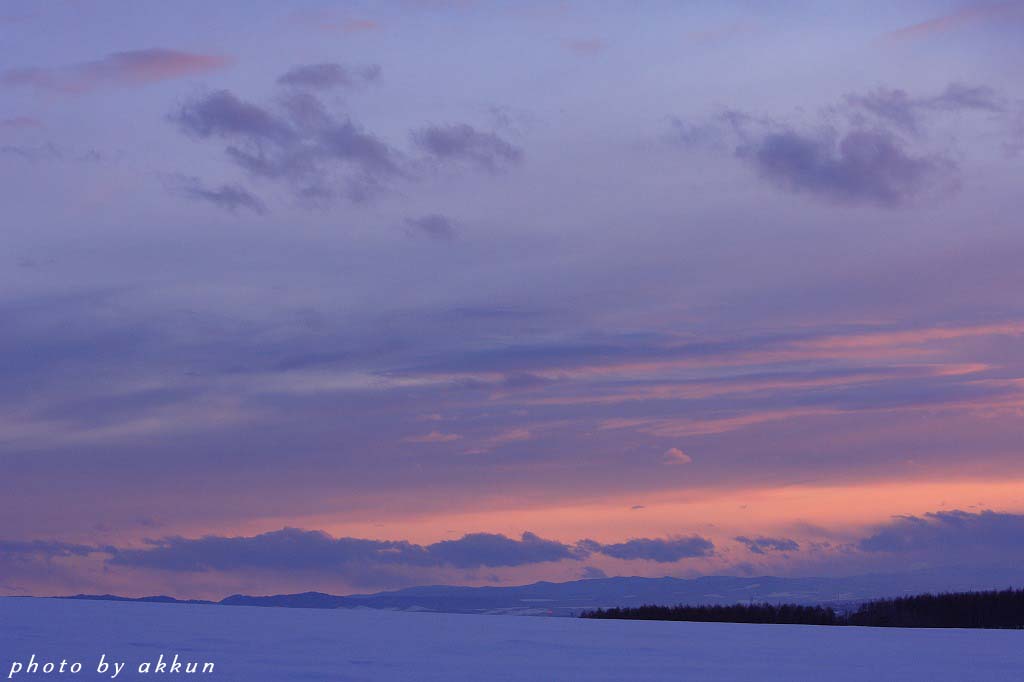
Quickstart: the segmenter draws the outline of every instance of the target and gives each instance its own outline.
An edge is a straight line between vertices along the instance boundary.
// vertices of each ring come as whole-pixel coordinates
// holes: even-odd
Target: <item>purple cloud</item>
[[[116,551],[111,547],[104,547],[56,541],[33,540],[26,541],[0,540],[0,554],[6,559],[46,560],[56,558],[79,556],[85,556],[96,553],[109,553]]]
[[[413,132],[412,137],[414,144],[431,157],[441,162],[464,162],[494,172],[519,162],[523,156],[521,150],[494,133],[479,131],[466,123],[440,126],[429,126]]]
[[[41,121],[35,118],[26,116],[17,116],[0,120],[0,128],[15,129],[22,129],[39,128],[43,127]]]
[[[455,238],[456,231],[451,221],[443,215],[435,214],[431,214],[413,218],[408,218],[405,222],[411,231],[417,232],[435,240],[449,241]]]
[[[875,532],[858,543],[860,549],[867,552],[883,552],[905,554],[918,553],[951,560],[970,555],[976,559],[981,555],[994,555],[1009,558],[1011,550],[1014,557],[1020,557],[1020,548],[1024,548],[1024,515],[997,512],[986,510],[976,513],[959,510],[926,513],[922,516],[901,516],[878,528]]]
[[[580,551],[569,545],[541,538],[532,533],[524,533],[519,540],[498,534],[482,533],[468,534],[457,540],[448,540],[424,546],[404,541],[372,540],[347,537],[335,538],[323,532],[287,528],[250,537],[207,536],[195,539],[172,537],[151,542],[148,548],[114,550],[110,564],[184,572],[247,570],[251,569],[280,570],[345,571],[346,567],[364,569],[366,564],[418,566],[452,566],[458,568],[513,566],[580,558]]]
[[[751,553],[764,555],[766,552],[777,551],[782,552],[795,551],[799,551],[800,546],[796,541],[786,538],[776,538],[760,536],[754,537],[738,536],[733,539],[744,545]]]
[[[354,68],[335,63],[317,63],[319,64],[302,65],[294,67],[278,78],[277,82],[282,85],[319,90],[324,90],[338,88],[355,88],[367,85],[378,80],[380,76],[381,68],[377,65]]]
[[[872,203],[889,207],[899,206],[920,192],[933,180],[951,169],[953,163],[939,158],[913,155],[889,132],[878,130],[855,130],[837,138],[830,134],[812,135],[791,131],[770,134],[737,150],[738,157],[750,163],[762,177],[779,186],[795,192],[804,192],[834,201],[846,203]]]
[[[519,565],[581,558],[581,552],[575,548],[556,541],[544,539],[530,532],[524,532],[519,540],[509,538],[500,534],[480,533],[467,534],[458,540],[443,541],[427,546],[426,550],[430,556],[444,563],[463,568],[483,566],[494,567]]]
[[[934,96],[914,97],[903,90],[897,89],[879,88],[868,93],[847,95],[846,100],[849,106],[865,111],[881,120],[912,132],[919,132],[927,115],[937,112],[978,111],[995,113],[1005,111],[1005,106],[998,94],[990,87],[951,83],[944,91]]]
[[[219,90],[190,101],[170,116],[182,132],[198,139],[220,138],[228,143],[224,150],[229,159],[254,176],[284,181],[289,184],[300,198],[330,199],[341,185],[343,195],[355,201],[365,200],[379,189],[385,179],[405,174],[399,165],[397,152],[347,118],[337,118],[328,112],[318,98],[306,93],[297,93],[284,99],[282,112],[278,112],[242,100],[229,91]]]
[[[905,205],[920,194],[943,186],[954,187],[957,167],[944,150],[929,150],[927,126],[939,114],[961,112],[986,112],[1007,120],[1013,112],[993,88],[951,82],[940,94],[915,97],[903,90],[882,88],[866,93],[849,93],[839,104],[823,108],[816,123],[800,124],[728,108],[704,120],[672,119],[673,139],[690,150],[727,151],[756,170],[761,178],[785,190],[843,204],[872,204],[891,208]]]
[[[630,560],[648,560],[660,563],[672,563],[687,558],[706,557],[714,555],[714,543],[708,539],[694,535],[694,536],[665,539],[635,538],[622,543],[607,544],[591,543],[586,546],[595,552],[619,559]]]
[[[697,536],[668,539],[631,538],[628,542],[604,545],[587,539],[572,545],[524,532],[519,539],[492,533],[470,533],[458,539],[422,545],[406,541],[376,540],[346,537],[335,538],[324,532],[285,528],[280,530],[249,537],[208,536],[192,539],[175,536],[149,542],[149,546],[140,548],[92,550],[111,553],[109,564],[183,572],[251,570],[301,570],[334,572],[365,571],[368,565],[423,567],[447,566],[462,569],[486,567],[509,567],[567,560],[582,560],[595,553],[622,559],[642,559],[665,563],[712,555],[714,546],[711,541]]]
[[[567,49],[577,54],[589,56],[600,53],[606,49],[606,43],[599,39],[582,39],[566,41],[563,44]]]
[[[208,187],[200,179],[193,177],[178,176],[173,183],[182,195],[194,199],[211,203],[221,208],[234,212],[240,209],[246,209],[258,214],[266,213],[266,208],[261,200],[242,186],[235,184],[224,184],[214,187]]]

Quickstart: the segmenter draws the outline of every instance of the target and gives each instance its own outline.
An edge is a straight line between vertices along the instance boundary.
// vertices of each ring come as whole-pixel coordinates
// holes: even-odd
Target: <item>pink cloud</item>
[[[31,117],[19,116],[0,120],[0,128],[16,129],[41,128],[43,124],[39,120]]]
[[[404,439],[406,442],[419,443],[442,443],[460,440],[463,436],[453,433],[443,433],[435,430],[427,434],[419,436],[408,437]]]
[[[297,11],[291,15],[291,20],[299,25],[330,32],[354,33],[369,32],[380,30],[382,26],[378,21],[366,18],[340,17],[329,11]]]
[[[674,464],[688,464],[693,462],[693,459],[687,454],[679,448],[674,447],[667,450],[662,454],[666,462]]]
[[[947,32],[975,22],[990,20],[1012,16],[1024,17],[1021,4],[1009,2],[1000,2],[996,3],[987,3],[964,8],[932,19],[895,30],[885,34],[884,38],[891,41],[902,41],[918,39],[934,34]]]
[[[591,55],[596,54],[604,50],[606,45],[604,41],[597,39],[584,39],[582,40],[565,41],[564,46],[568,49],[580,55]]]
[[[222,68],[231,63],[231,58],[218,55],[205,55],[158,48],[113,53],[102,59],[59,68],[25,68],[8,70],[0,74],[0,84],[8,86],[22,86],[68,93],[86,92],[106,87],[131,87],[203,73]]]
[[[699,31],[691,31],[686,36],[692,41],[701,44],[717,44],[738,36],[749,34],[757,31],[758,27],[755,23],[744,20],[738,20],[730,23]]]
[[[622,429],[633,429],[639,432],[661,437],[678,437],[708,435],[726,433],[762,423],[808,417],[844,414],[844,411],[831,408],[794,408],[792,409],[766,410],[731,417],[699,418],[655,418],[609,419],[602,421],[599,425],[599,430]]]
[[[528,428],[519,427],[506,430],[484,440],[479,447],[468,450],[465,454],[482,454],[509,443],[530,440],[535,436]]]
[[[348,19],[340,22],[340,27],[343,32],[350,33],[379,30],[382,26],[377,21],[366,19]]]

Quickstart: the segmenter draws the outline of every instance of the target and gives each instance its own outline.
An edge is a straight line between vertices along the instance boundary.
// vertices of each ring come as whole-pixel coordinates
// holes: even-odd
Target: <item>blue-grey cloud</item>
[[[327,110],[321,101],[309,93],[293,93],[283,100],[279,111],[241,100],[229,91],[221,90],[190,100],[170,117],[182,132],[199,139],[217,138],[226,142],[225,155],[252,176],[287,183],[299,198],[325,201],[339,194],[355,201],[362,201],[377,193],[388,179],[403,175],[397,151],[347,117],[337,117]]]
[[[932,119],[945,113],[980,112],[1007,117],[1011,112],[1002,96],[987,86],[952,83],[935,95],[915,96],[901,89],[880,88],[864,93],[850,93],[838,104],[824,108],[816,121],[797,123],[727,108],[703,120],[672,119],[674,141],[692,149],[728,150],[734,157],[753,167],[764,180],[781,188],[833,202],[851,204],[872,204],[887,207],[901,206],[930,189],[953,185],[957,166],[942,150],[929,148],[927,130]]]
[[[413,218],[408,218],[405,222],[410,230],[436,240],[450,241],[456,237],[456,231],[451,221],[445,216],[438,214],[429,214]]]
[[[997,555],[1005,558],[1020,557],[1024,548],[1024,515],[985,510],[977,513],[957,510],[926,513],[922,516],[901,516],[880,527],[873,533],[859,542],[858,546],[862,551],[908,554],[923,554],[955,560],[984,555]]]
[[[246,209],[255,213],[261,214],[266,212],[266,208],[262,200],[240,185],[228,183],[213,187],[209,187],[198,178],[194,177],[178,176],[174,182],[178,191],[184,196],[193,199],[210,203],[218,207],[234,212],[240,209]]]
[[[737,156],[751,164],[763,178],[785,189],[802,192],[843,203],[871,203],[890,207],[900,205],[919,193],[934,180],[953,168],[953,163],[936,156],[916,155],[908,151],[898,138],[885,130],[854,130],[838,136],[829,131],[822,134],[804,133],[792,130],[768,134],[737,149]]]
[[[375,565],[398,567],[452,567],[458,569],[474,569],[484,567],[510,567],[568,560],[579,561],[595,554],[630,560],[638,559],[669,563],[689,558],[712,556],[715,547],[710,540],[697,536],[663,539],[635,538],[622,543],[603,544],[590,540],[569,544],[525,532],[517,539],[494,533],[471,533],[460,538],[422,545],[402,540],[378,540],[347,537],[334,538],[325,532],[286,528],[248,537],[207,536],[193,539],[176,536],[148,541],[148,545],[140,548],[109,549],[111,565],[182,572],[261,570],[335,572],[342,574],[360,573]]]
[[[501,566],[510,566],[580,558],[585,555],[575,548],[557,541],[543,539],[533,533],[524,532],[519,540],[509,538],[503,535],[487,533],[476,533],[465,535],[461,539],[443,541],[427,546],[426,550],[429,555],[440,562],[463,568],[482,566],[496,567]]]
[[[464,569],[486,567],[515,566],[579,558],[582,552],[574,547],[526,532],[518,540],[498,534],[476,533],[428,545],[420,545],[404,541],[374,540],[347,537],[335,538],[323,532],[287,528],[250,537],[208,536],[196,539],[172,537],[154,541],[148,547],[118,550],[111,559],[112,564],[183,572],[248,570],[252,569],[275,570],[344,571],[353,567],[375,564],[422,567],[450,566]]]
[[[283,120],[262,107],[242,100],[228,90],[218,90],[189,101],[171,116],[182,131],[199,138],[220,137],[226,139],[243,139],[256,143],[267,143],[288,144],[297,137],[297,133]]]
[[[692,536],[665,539],[635,538],[622,543],[604,544],[589,542],[586,546],[594,552],[625,560],[648,560],[660,563],[673,563],[682,559],[713,556],[715,547],[711,540],[694,535]]]
[[[361,67],[351,67],[336,63],[319,63],[295,66],[280,76],[277,80],[279,84],[294,87],[321,90],[340,88],[355,88],[363,86],[378,80],[382,69],[377,65],[373,65]]]
[[[846,96],[846,103],[852,108],[866,112],[881,120],[912,132],[920,132],[926,118],[932,113],[964,111],[1000,112],[1005,110],[1005,103],[995,90],[989,87],[956,83],[951,83],[940,94],[929,96],[914,96],[901,89],[879,88],[866,93],[852,93]]]
[[[96,553],[111,553],[117,550],[109,546],[105,547],[56,541],[37,540],[27,541],[0,540],[0,556],[5,560],[13,560],[17,559],[26,560],[47,560],[55,558],[63,558],[75,556],[85,556]]]
[[[786,538],[776,538],[760,536],[752,537],[742,536],[738,536],[733,539],[747,547],[748,551],[755,554],[762,554],[773,551],[787,552],[792,551],[799,551],[800,546],[796,541]]]
[[[492,172],[501,170],[521,161],[523,153],[521,149],[492,132],[482,132],[467,124],[428,126],[412,132],[413,143],[430,157],[441,162],[464,162]]]

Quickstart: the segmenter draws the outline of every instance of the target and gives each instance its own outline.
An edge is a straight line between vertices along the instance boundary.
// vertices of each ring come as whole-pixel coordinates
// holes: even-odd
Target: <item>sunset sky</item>
[[[507,584],[609,575],[835,575],[947,568],[980,572],[1024,562],[1024,226],[1021,218],[1024,169],[1024,4],[1013,2],[808,2],[482,2],[450,0],[333,3],[4,1],[0,8],[0,176],[4,229],[0,263],[0,594],[121,593],[217,598],[233,592],[363,592],[421,584]]]

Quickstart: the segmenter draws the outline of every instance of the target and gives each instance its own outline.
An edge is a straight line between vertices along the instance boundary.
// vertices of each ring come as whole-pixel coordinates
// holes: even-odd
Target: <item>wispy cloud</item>
[[[445,433],[435,430],[423,435],[406,437],[403,441],[414,443],[444,443],[453,442],[462,439],[462,435],[454,433]]]
[[[523,155],[522,150],[493,132],[481,131],[467,124],[449,124],[424,127],[412,133],[412,139],[415,145],[438,162],[464,162],[492,172],[504,169],[519,162]]]
[[[607,45],[603,40],[597,39],[578,39],[576,40],[567,40],[562,44],[570,51],[580,55],[588,56],[597,54],[605,50]]]
[[[778,538],[759,536],[754,537],[738,536],[733,539],[746,547],[748,551],[754,554],[762,555],[768,552],[791,552],[800,551],[800,544],[794,540],[786,538]]]
[[[456,237],[456,231],[451,221],[445,216],[438,214],[429,214],[419,217],[406,219],[405,223],[411,232],[424,235],[432,239],[446,241],[450,241]]]
[[[290,69],[279,77],[277,82],[282,85],[320,90],[363,87],[380,79],[381,68],[377,65],[358,67],[352,67],[336,63],[318,63],[296,66]]]
[[[15,129],[26,129],[39,128],[43,127],[42,122],[36,118],[25,116],[19,116],[2,119],[0,119],[0,128]]]
[[[946,14],[888,32],[883,36],[886,41],[904,41],[920,39],[952,31],[972,24],[1009,18],[1019,19],[1024,18],[1024,9],[1018,2],[1006,2],[988,3],[984,2],[970,5]]]
[[[234,212],[240,209],[246,209],[254,213],[261,214],[266,213],[266,207],[260,199],[242,186],[235,184],[223,184],[216,186],[208,186],[196,177],[179,175],[171,177],[170,182],[173,189],[185,197],[210,203],[218,207]]]
[[[69,93],[82,93],[104,88],[141,86],[162,81],[210,72],[227,66],[233,62],[230,58],[219,55],[200,54],[160,48],[117,52],[99,60],[55,68],[35,67],[12,69],[0,73],[0,84],[11,87],[25,87]]]

